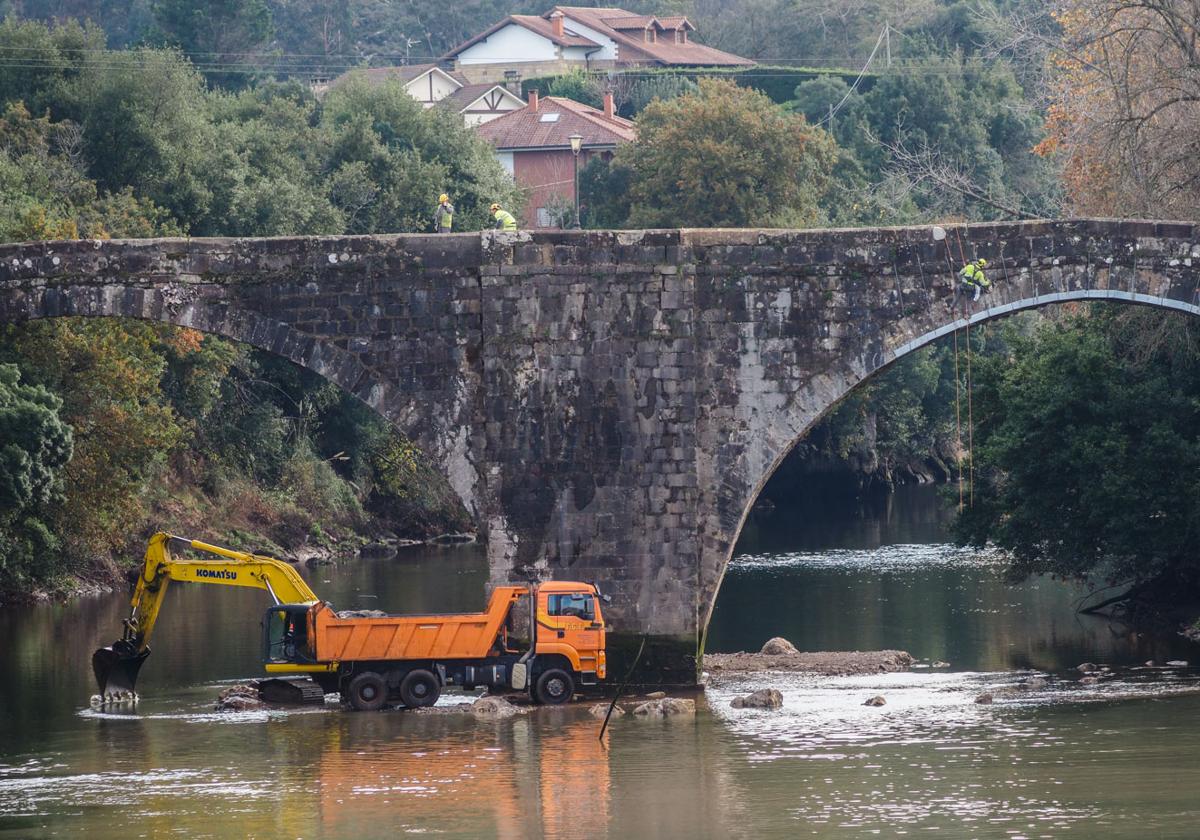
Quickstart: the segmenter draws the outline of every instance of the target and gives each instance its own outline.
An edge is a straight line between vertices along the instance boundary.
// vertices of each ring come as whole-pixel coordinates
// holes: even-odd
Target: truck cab
[[[599,595],[594,585],[576,582],[550,581],[539,585],[536,590],[536,605],[537,621],[535,650],[537,659],[543,663],[558,658],[566,659],[582,686],[595,685],[606,676],[606,648],[605,627]]]

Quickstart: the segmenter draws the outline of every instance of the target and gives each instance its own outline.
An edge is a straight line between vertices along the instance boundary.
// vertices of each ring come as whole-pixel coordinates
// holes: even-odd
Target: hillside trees
[[[1195,3],[1178,0],[1062,0],[1055,5],[1055,16],[1061,28],[1061,42],[1051,55],[1056,72],[1052,84],[1047,137],[1038,150],[1063,161],[1065,185],[1074,211],[1083,214],[1153,217],[1194,218],[1200,210],[1200,174],[1194,165],[1200,146],[1200,54],[1195,46],[1200,35],[1200,10]]]

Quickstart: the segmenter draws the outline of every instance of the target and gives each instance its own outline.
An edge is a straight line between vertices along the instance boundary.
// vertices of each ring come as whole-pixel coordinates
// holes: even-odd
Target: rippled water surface
[[[90,650],[117,629],[124,599],[114,597],[0,613],[0,663],[9,677],[0,690],[0,837],[390,837],[412,833],[449,837],[1080,837],[1197,837],[1200,820],[1200,701],[1196,669],[1142,664],[1198,656],[1184,645],[1139,639],[1100,620],[1078,620],[1070,606],[1079,593],[1060,584],[1003,585],[995,558],[976,557],[944,545],[944,520],[929,494],[917,490],[850,517],[757,519],[748,530],[742,556],[726,577],[709,640],[710,650],[756,648],[770,635],[784,635],[807,649],[900,647],[924,661],[912,672],[839,678],[762,673],[709,686],[694,720],[615,719],[604,745],[586,708],[542,709],[504,721],[477,721],[469,715],[343,712],[335,706],[287,712],[214,713],[211,702],[224,683],[258,675],[260,593],[197,587],[174,591],[140,685],[145,697],[134,714],[99,714],[88,708]],[[482,601],[486,572],[480,552],[458,548],[307,570],[315,589],[343,607],[437,610],[473,609]],[[785,707],[775,712],[730,709],[733,697],[767,685],[781,689]],[[1083,685],[1073,667],[1084,660],[1107,666],[1096,684]],[[879,694],[887,703],[879,708],[861,705]]]

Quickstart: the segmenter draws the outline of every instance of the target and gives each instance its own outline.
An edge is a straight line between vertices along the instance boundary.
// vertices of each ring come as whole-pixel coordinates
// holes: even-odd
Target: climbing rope
[[[966,319],[965,335],[966,345],[966,390],[968,406],[968,446],[967,450],[968,468],[968,506],[973,508],[974,470],[973,457],[974,450],[973,433],[973,405],[972,394],[973,390],[972,377],[970,327],[970,315]],[[967,263],[961,235],[958,229],[954,229],[963,266]],[[962,507],[962,493],[960,487],[960,511]]]
[[[959,369],[959,357],[958,328],[954,332],[954,375],[956,390],[955,408],[956,428],[956,461],[958,472],[959,509],[960,513],[964,506],[964,498],[962,456],[961,393],[961,385]],[[955,273],[950,252],[950,244],[947,237],[945,249],[946,264],[957,296],[959,282]],[[957,311],[952,313],[957,320]]]

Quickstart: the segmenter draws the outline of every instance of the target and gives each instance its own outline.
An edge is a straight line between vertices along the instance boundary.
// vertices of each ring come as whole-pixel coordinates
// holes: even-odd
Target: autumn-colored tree
[[[1050,55],[1054,73],[1046,138],[1037,148],[1041,154],[1059,156],[1064,166],[1064,182],[1073,211],[1081,214],[1194,218],[1200,210],[1200,174],[1195,165],[1200,137],[1200,6],[1190,0],[1059,0],[1053,13],[1061,29],[1061,45]]]
[[[638,140],[619,150],[615,166],[631,169],[628,224],[633,227],[747,227],[812,225],[821,220],[820,198],[829,187],[838,152],[829,134],[810,125],[803,116],[785,112],[764,95],[724,80],[702,79],[697,91],[667,101],[655,100],[638,116]]]

